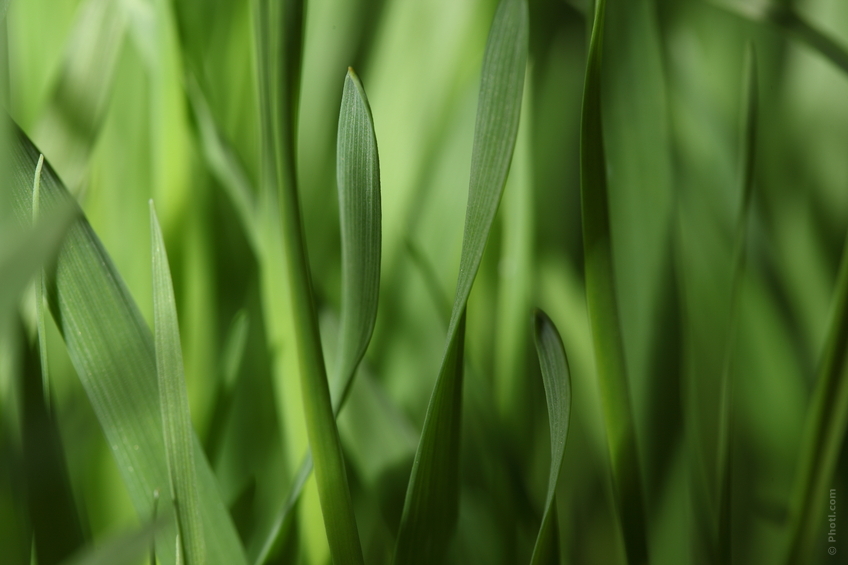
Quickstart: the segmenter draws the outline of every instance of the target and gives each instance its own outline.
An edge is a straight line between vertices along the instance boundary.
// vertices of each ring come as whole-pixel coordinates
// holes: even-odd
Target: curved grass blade
[[[458,479],[464,325],[467,302],[501,198],[517,136],[528,49],[529,21],[526,0],[501,0],[494,17],[484,54],[473,149],[469,193],[458,281],[447,337],[446,351],[426,415],[424,426],[410,477],[393,560],[396,565],[439,562],[455,527],[458,507]]]
[[[581,193],[587,303],[592,330],[598,374],[607,430],[616,500],[622,527],[628,561],[632,565],[648,563],[648,552],[645,507],[637,445],[615,288],[601,110],[601,57],[603,42],[605,0],[598,0],[590,44],[585,81],[581,126],[580,159]]]
[[[545,388],[551,437],[551,466],[544,513],[531,560],[531,565],[538,565],[557,561],[555,551],[556,525],[556,510],[553,504],[568,433],[571,408],[571,389],[570,372],[566,355],[562,340],[554,324],[544,312],[537,309],[534,316],[535,328],[535,341]]]
[[[295,165],[296,120],[300,75],[304,5],[303,0],[282,0],[278,2],[259,0],[258,20],[259,32],[257,39],[260,65],[260,107],[263,122],[262,191],[268,202],[279,205],[279,228],[282,238],[286,280],[281,282],[288,288],[294,350],[297,359],[306,429],[314,462],[316,481],[331,556],[336,565],[363,563],[362,550],[350,495],[343,457],[328,384],[313,297],[310,270],[303,233]]]
[[[197,479],[192,447],[192,428],[184,372],[176,307],[172,281],[164,241],[153,204],[151,199],[150,209],[154,314],[156,362],[166,457],[169,473],[171,497],[175,502],[177,516],[178,534],[182,537],[185,560],[188,565],[201,565],[205,563],[206,548],[200,514],[199,496],[197,490]]]
[[[738,323],[739,303],[746,260],[746,243],[751,204],[753,198],[755,154],[757,134],[756,127],[758,112],[758,91],[756,58],[753,45],[749,45],[746,56],[743,100],[745,115],[742,122],[742,165],[741,184],[742,200],[737,227],[733,257],[733,268],[729,327],[726,338],[724,365],[721,380],[717,469],[718,482],[717,493],[718,508],[716,530],[717,537],[716,552],[719,563],[731,563],[731,557],[732,444],[733,428],[732,406],[733,402],[733,384],[731,380],[732,358]]]
[[[793,9],[792,4],[781,2],[775,2],[760,6],[731,3],[723,0],[708,0],[713,6],[748,20],[770,24],[792,35],[819,53],[848,74],[848,50],[838,42],[809,23]]]
[[[353,69],[349,69],[345,81],[341,105],[338,133],[337,168],[342,244],[342,310],[337,374],[331,394],[334,415],[338,416],[351,388],[356,371],[371,339],[377,312],[380,276],[381,232],[381,213],[379,159],[371,112],[365,91]],[[254,563],[263,563],[280,535],[283,525],[298,499],[312,470],[313,460],[310,451],[301,465],[281,511],[257,553]]]
[[[157,389],[155,350],[151,333],[102,244],[49,164],[45,163],[41,179],[41,201],[46,214],[60,206],[71,207],[79,217],[69,230],[53,268],[47,271],[47,296],[50,310],[65,341],[71,359],[105,434],[136,510],[142,518],[150,517],[152,510],[151,492],[169,483]],[[207,541],[207,565],[243,565],[245,561],[237,533],[218,492],[216,480],[196,438],[193,446],[205,537]],[[30,219],[32,207],[32,173],[40,153],[19,129],[15,131],[12,148],[10,178],[15,213],[19,218]],[[160,546],[159,562],[168,565],[175,563],[173,546]]]
[[[808,414],[805,434],[800,453],[799,463],[790,510],[788,525],[789,544],[786,559],[787,565],[801,565],[812,562],[813,549],[822,540],[824,529],[820,526],[827,512],[828,489],[833,486],[834,475],[848,424],[848,239],[846,239],[835,291],[834,308],[816,380],[816,384]]]

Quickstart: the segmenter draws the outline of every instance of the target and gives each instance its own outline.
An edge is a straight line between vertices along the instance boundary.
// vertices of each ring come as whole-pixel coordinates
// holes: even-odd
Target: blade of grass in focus
[[[394,554],[395,565],[439,562],[455,527],[459,500],[459,446],[465,311],[473,283],[479,269],[487,239],[501,198],[517,136],[528,48],[529,24],[528,9],[525,0],[502,0],[499,4],[489,33],[483,62],[472,158],[471,175],[459,275],[442,364],[428,407],[425,421],[410,477]]]
[[[48,270],[46,287],[49,307],[66,344],[71,360],[101,425],[133,504],[142,518],[149,517],[152,509],[152,492],[157,489],[164,490],[168,482],[156,380],[156,367],[153,337],[112,262],[87,220],[80,215],[67,234],[54,268]],[[244,564],[244,556],[236,531],[218,493],[215,479],[196,438],[193,443],[204,532],[207,543],[207,564],[212,565]],[[10,177],[15,213],[29,221],[32,208],[32,174],[40,153],[19,129],[13,140]],[[81,214],[49,163],[45,163],[41,179],[41,201],[46,215],[59,206],[72,206],[75,214]],[[174,564],[173,545],[159,547],[159,560],[164,564]]]
[[[349,69],[344,85],[338,129],[337,169],[342,247],[342,309],[337,374],[331,391],[333,412],[336,417],[347,398],[358,366],[366,350],[373,331],[377,310],[380,278],[381,222],[379,158],[370,107],[363,87],[353,70]],[[302,464],[281,510],[253,561],[258,564],[263,564],[280,534],[284,523],[299,497],[312,469],[313,462],[310,451]]]
[[[260,106],[262,118],[262,193],[272,207],[275,201],[279,207],[279,228],[281,232],[286,281],[282,283],[287,289],[291,315],[294,354],[297,359],[306,429],[314,462],[316,482],[331,556],[337,565],[362,563],[362,552],[348,485],[346,472],[330,395],[320,338],[301,216],[295,164],[296,117],[300,76],[304,4],[298,0],[283,0],[279,2],[259,0],[257,41],[260,76]]]
[[[571,411],[571,387],[570,372],[566,355],[562,340],[554,324],[542,310],[536,310],[534,318],[534,336],[545,388],[551,439],[551,463],[548,486],[543,516],[531,559],[531,565],[558,562],[556,519],[556,507],[553,505],[567,438]]]
[[[205,561],[206,548],[200,515],[195,466],[192,447],[192,428],[186,388],[175,299],[164,241],[153,204],[151,199],[150,206],[153,290],[156,361],[166,457],[168,466],[171,498],[175,503],[177,515],[178,534],[183,540],[183,550],[187,565],[202,565]]]
[[[581,127],[580,172],[587,303],[590,319],[609,446],[615,495],[628,561],[632,565],[642,565],[648,562],[647,527],[643,487],[627,374],[616,293],[611,242],[609,208],[601,110],[601,57],[603,42],[605,0],[598,0],[591,38],[585,81]]]
[[[733,458],[732,454],[733,438],[733,401],[732,360],[738,324],[739,306],[747,254],[747,237],[751,205],[753,198],[757,131],[758,101],[758,90],[756,57],[753,45],[749,45],[746,55],[742,101],[744,112],[741,129],[742,165],[740,180],[742,199],[736,231],[733,255],[733,265],[729,327],[726,335],[725,356],[721,382],[718,433],[717,475],[718,479],[716,502],[718,502],[716,528],[717,541],[716,550],[717,563],[731,563],[731,518]]]

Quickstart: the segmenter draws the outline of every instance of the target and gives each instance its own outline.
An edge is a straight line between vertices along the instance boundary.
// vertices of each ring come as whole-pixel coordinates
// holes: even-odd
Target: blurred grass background
[[[710,544],[718,468],[720,377],[728,354],[733,388],[731,550],[735,563],[778,563],[785,549],[790,501],[808,409],[825,340],[848,219],[848,75],[779,27],[750,21],[698,0],[608,0],[603,72],[603,110],[617,287],[646,501],[652,563],[716,563]],[[259,132],[252,3],[246,0],[10,0],[5,20],[8,61],[8,112],[46,156],[80,203],[152,326],[148,199],[156,200],[174,277],[192,418],[245,546],[278,509],[307,445],[298,383],[286,381],[286,362],[272,346],[275,328],[262,266],[232,200],[204,150],[197,110],[200,99],[253,186],[259,182]],[[482,52],[496,3],[492,0],[313,0],[307,5],[298,129],[298,178],[312,277],[325,343],[335,343],[341,290],[339,227],[334,165],[338,111],[346,68],[353,65],[368,92],[380,151],[383,217],[382,283],[376,332],[339,423],[366,562],[389,563],[417,441],[439,365],[460,252]],[[560,329],[572,368],[572,424],[556,498],[562,564],[624,563],[624,551],[614,508],[605,433],[584,295],[579,178],[579,128],[591,9],[587,1],[531,0],[530,55],[519,139],[501,210],[469,303],[466,346],[460,519],[449,560],[458,563],[520,564],[529,560],[544,501],[550,454],[545,399],[531,337],[531,307],[543,307]],[[50,388],[71,488],[86,540],[98,540],[139,523],[129,497],[54,323],[49,320]],[[14,353],[19,336],[8,330],[0,346],[0,562],[30,563],[30,547],[20,535],[28,516],[14,454],[20,443],[22,391]],[[729,344],[735,227],[739,218],[743,63],[748,41],[757,51],[759,88],[755,182],[735,333]],[[324,565],[329,557],[317,493],[311,478],[280,562]],[[848,4],[836,0],[780,0],[841,45],[848,45]],[[225,352],[234,319],[246,313],[245,353],[229,377]],[[831,487],[848,493],[848,458],[844,445]],[[816,563],[840,562],[826,554],[825,515]],[[21,306],[25,319],[35,322],[32,297]],[[848,554],[848,534],[839,535],[838,555]]]

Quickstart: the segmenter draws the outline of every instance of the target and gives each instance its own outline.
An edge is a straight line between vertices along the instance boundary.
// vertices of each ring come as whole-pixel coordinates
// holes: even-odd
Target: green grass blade
[[[529,21],[527,5],[524,0],[502,0],[499,4],[490,30],[484,56],[475,130],[468,201],[458,281],[447,337],[446,351],[428,407],[423,430],[410,477],[394,555],[395,565],[439,562],[455,526],[458,506],[458,469],[465,311],[468,299],[503,191],[517,136],[528,49]]]
[[[295,166],[296,117],[299,88],[304,6],[302,1],[286,0],[271,2],[259,0],[258,43],[260,67],[260,102],[263,125],[262,191],[272,204],[276,193],[279,210],[279,228],[282,234],[284,260],[287,280],[282,282],[287,287],[292,320],[294,348],[300,374],[301,391],[308,438],[314,462],[316,481],[330,552],[336,565],[363,563],[362,551],[352,506],[343,457],[328,384],[313,297],[311,278],[303,232]]]
[[[376,318],[380,283],[381,247],[381,207],[379,158],[372,116],[365,91],[353,69],[349,69],[344,86],[338,132],[337,171],[342,247],[342,304],[337,383],[338,389],[333,396],[333,407],[336,415],[349,392],[357,368],[371,339]]]
[[[591,324],[610,452],[616,498],[629,564],[634,565],[648,563],[647,529],[642,479],[621,333],[613,267],[606,171],[601,112],[601,58],[603,38],[605,0],[598,0],[592,33],[585,81],[581,127],[580,170],[587,303]]]
[[[153,290],[156,361],[166,457],[169,471],[171,497],[176,506],[178,531],[182,538],[186,564],[191,565],[202,565],[205,561],[206,549],[201,519],[196,472],[192,447],[192,428],[185,379],[175,299],[168,260],[163,238],[152,200],[150,206]]]
[[[792,35],[829,60],[844,72],[848,73],[848,50],[838,42],[809,23],[793,9],[791,4],[780,2],[769,3],[761,6],[732,3],[722,0],[709,0],[709,3],[722,10],[727,11],[748,20],[770,24]]]
[[[716,553],[719,563],[731,563],[731,507],[733,418],[732,413],[734,385],[731,379],[733,350],[737,332],[739,305],[747,253],[747,234],[754,188],[755,154],[757,136],[758,96],[757,67],[754,48],[750,44],[746,57],[742,100],[744,111],[741,130],[742,150],[740,182],[742,197],[734,247],[729,327],[726,338],[724,367],[721,377],[717,471],[718,478],[717,493],[718,508],[716,527],[717,540]]]
[[[150,517],[152,509],[152,492],[157,489],[163,490],[169,482],[162,431],[156,378],[156,363],[153,337],[121,278],[98,238],[84,217],[79,217],[67,233],[64,246],[60,249],[55,268],[48,270],[46,287],[49,307],[66,344],[70,357],[99,421],[135,508],[142,518]],[[217,490],[217,483],[197,440],[193,446],[205,537],[207,541],[207,564],[212,565],[245,564],[244,555],[235,529]],[[16,213],[29,219],[32,203],[32,175],[39,153],[22,132],[18,131],[14,141],[10,176]],[[46,211],[72,200],[53,170],[46,162],[41,181],[42,202]],[[159,560],[164,564],[174,564],[175,554],[170,546],[160,548]],[[81,215],[78,207],[74,206],[75,213]]]
[[[347,398],[354,376],[372,335],[377,311],[380,278],[381,222],[379,160],[370,107],[364,90],[354,71],[350,68],[345,80],[339,121],[337,167],[342,243],[342,311],[337,373],[332,394],[333,413],[337,416]],[[284,503],[269,533],[260,544],[253,561],[263,563],[283,530],[283,526],[300,495],[314,466],[311,451],[301,465]]]
[[[554,499],[567,439],[571,408],[571,387],[570,372],[566,355],[562,340],[554,324],[542,310],[536,310],[535,315],[535,340],[545,388],[551,437],[551,467],[543,517],[531,560],[531,565],[538,565],[558,561],[554,554],[549,553],[557,546],[552,542],[556,537]]]

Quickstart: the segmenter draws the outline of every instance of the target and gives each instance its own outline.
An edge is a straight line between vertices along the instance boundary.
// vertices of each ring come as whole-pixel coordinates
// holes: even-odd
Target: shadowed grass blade
[[[542,310],[536,310],[535,315],[535,339],[546,395],[551,437],[551,467],[543,517],[531,560],[531,565],[539,565],[558,561],[556,553],[556,509],[553,504],[568,433],[571,408],[571,384],[569,367],[562,340],[554,324]]]
[[[447,338],[446,351],[428,407],[423,430],[411,473],[394,554],[394,565],[439,562],[456,524],[458,505],[458,479],[464,328],[466,306],[500,200],[510,165],[517,136],[528,48],[529,22],[527,3],[523,0],[502,0],[499,4],[490,30],[484,55],[473,150],[469,191],[459,275]]]
[[[153,541],[156,533],[164,527],[166,520],[163,518],[155,520],[136,530],[114,536],[95,547],[81,551],[77,555],[63,563],[63,565],[136,565],[149,549],[150,545]]]
[[[717,468],[718,477],[717,494],[718,507],[716,532],[717,536],[716,554],[720,563],[731,563],[731,507],[733,418],[732,414],[734,387],[731,378],[733,352],[738,323],[739,303],[746,260],[746,245],[750,211],[754,188],[755,154],[757,134],[758,98],[757,67],[754,47],[750,44],[746,56],[742,101],[745,113],[742,122],[741,135],[742,145],[741,172],[740,179],[742,199],[737,227],[733,259],[733,272],[729,326],[726,338],[724,367],[721,379]]]
[[[46,286],[49,308],[66,343],[69,355],[97,416],[135,508],[142,518],[150,517],[152,510],[152,494],[155,489],[164,489],[169,481],[164,447],[156,377],[156,363],[153,337],[107,253],[84,217],[79,217],[68,232],[53,269],[48,269]],[[217,490],[217,484],[196,438],[193,446],[204,531],[207,542],[207,565],[244,564],[244,555],[235,529]],[[39,153],[19,129],[14,137],[10,176],[15,213],[28,221],[32,211],[32,175]],[[45,213],[60,205],[71,205],[73,201],[49,164],[45,163],[41,180],[41,199]],[[175,563],[174,546],[160,547],[159,560],[164,564]],[[73,205],[76,215],[80,209]]]
[[[345,80],[338,129],[337,171],[342,241],[342,311],[337,375],[331,397],[334,415],[338,415],[348,395],[354,376],[372,335],[377,311],[380,278],[381,220],[379,161],[371,111],[364,89],[354,71],[350,68]],[[281,511],[253,561],[260,564],[266,560],[299,496],[312,470],[313,461],[311,451],[300,467]]]
[[[581,193],[587,303],[591,325],[608,438],[616,498],[629,564],[634,565],[648,563],[646,514],[638,452],[620,325],[613,266],[606,171],[601,113],[601,58],[603,39],[605,0],[598,0],[591,38],[584,90],[581,129],[580,160]]]
[[[205,561],[206,548],[201,520],[197,481],[192,445],[192,427],[188,402],[174,293],[165,245],[152,200],[150,205],[153,291],[156,361],[166,457],[169,471],[171,497],[176,506],[178,531],[184,541],[183,549],[187,565],[202,565]]]

